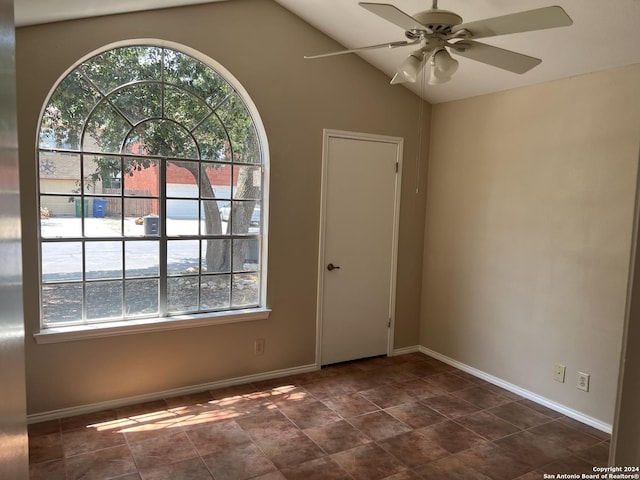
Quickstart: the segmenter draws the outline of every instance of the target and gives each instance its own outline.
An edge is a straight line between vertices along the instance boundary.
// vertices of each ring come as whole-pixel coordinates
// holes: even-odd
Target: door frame
[[[323,129],[322,169],[321,188],[318,270],[316,323],[316,338],[315,359],[317,368],[322,367],[322,357],[323,306],[324,294],[326,217],[329,141],[333,138],[337,138],[385,143],[390,143],[396,145],[397,151],[396,161],[397,165],[397,171],[395,183],[395,191],[393,225],[393,233],[391,257],[391,270],[389,306],[390,325],[388,329],[387,350],[387,357],[393,353],[395,318],[398,247],[403,155],[403,145],[404,139],[400,137],[327,129]]]

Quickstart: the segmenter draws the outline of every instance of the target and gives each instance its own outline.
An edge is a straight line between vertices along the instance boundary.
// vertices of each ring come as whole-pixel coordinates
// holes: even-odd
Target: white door
[[[402,139],[396,138],[331,131],[325,131],[323,162],[321,233],[319,264],[319,285],[318,318],[321,361],[322,365],[389,353],[395,294],[395,280]]]

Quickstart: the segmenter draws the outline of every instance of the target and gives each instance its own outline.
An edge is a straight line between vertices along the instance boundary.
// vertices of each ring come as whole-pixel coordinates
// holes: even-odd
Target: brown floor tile
[[[369,444],[332,455],[331,458],[335,461],[356,480],[379,480],[401,472],[407,469],[398,460],[377,445],[373,444]]]
[[[145,440],[177,431],[182,430],[182,426],[180,423],[180,417],[174,413],[166,410],[154,410],[146,414],[140,414],[121,419],[108,425],[109,430],[110,429],[124,434],[128,442],[135,442]]]
[[[307,462],[294,467],[283,468],[282,473],[287,480],[350,480],[353,478],[347,473],[333,460],[329,458],[324,457]]]
[[[338,421],[341,417],[335,412],[323,403],[317,400],[313,400],[295,405],[281,407],[280,411],[296,424],[300,429],[304,429],[322,425]]]
[[[306,435],[308,436],[328,454],[332,454],[372,442],[370,438],[347,422],[343,420],[337,422],[321,426],[310,428],[305,430]]]
[[[200,455],[205,455],[221,451],[226,451],[233,447],[251,443],[251,439],[247,433],[233,420],[210,424],[202,427],[188,430],[187,435]]]
[[[539,472],[554,474],[558,473],[563,474],[593,474],[593,466],[589,463],[575,456],[568,456],[539,468],[538,469]]]
[[[608,465],[609,454],[610,452],[610,447],[607,442],[603,442],[594,446],[584,449],[576,451],[575,455],[595,466],[604,466]]]
[[[498,440],[494,443],[508,453],[515,457],[520,459],[532,467],[537,468],[560,459],[568,455],[567,451],[559,447],[550,441],[542,437],[531,434],[527,431],[523,431],[507,437]]]
[[[440,374],[431,376],[430,376],[425,379],[426,382],[449,393],[468,388],[475,387],[476,384],[450,372]]]
[[[455,456],[447,456],[447,457],[434,461],[416,469],[418,474],[427,479],[445,479],[468,480],[491,480],[489,477],[479,472],[472,467],[465,463]]]
[[[318,399],[323,399],[355,393],[357,389],[352,382],[333,379],[330,377],[326,377],[303,385],[305,389]]]
[[[46,421],[28,425],[28,433],[29,437],[40,435],[52,434],[60,432],[60,422],[56,419],[57,420]]]
[[[498,394],[510,400],[515,401],[519,401],[523,400],[523,397],[517,394],[493,384],[488,383],[481,385],[486,389]]]
[[[564,424],[560,421],[553,421],[528,430],[531,434],[542,437],[560,449],[564,448],[571,451],[583,450],[600,443],[599,439],[590,435],[581,432]]]
[[[383,411],[379,411],[348,419],[350,423],[373,440],[378,441],[410,431],[411,428],[397,420],[390,415]]]
[[[486,444],[457,454],[456,458],[483,474],[495,480],[511,480],[530,471],[532,467],[526,463],[520,458],[513,455],[492,443]]]
[[[317,400],[313,395],[302,387],[298,386],[288,385],[273,388],[265,392],[267,398],[273,403],[279,407],[290,406],[296,405],[302,402]]]
[[[157,411],[164,411],[168,409],[167,403],[163,400],[158,400],[116,408],[116,412],[117,418],[124,418],[141,415],[147,415]]]
[[[164,400],[169,408],[188,405],[201,403],[205,403],[213,400],[213,397],[209,391],[200,392],[192,394],[173,397],[168,398],[164,399]]]
[[[571,418],[566,417],[562,417],[559,421],[564,424],[581,432],[593,436],[602,440],[609,440],[611,437],[611,435],[607,433],[577,421]]]
[[[496,407],[489,410],[492,414],[522,429],[531,428],[551,421],[552,419],[517,402],[514,402]]]
[[[544,474],[541,472],[536,471],[532,471],[518,477],[513,480],[544,480]]]
[[[421,400],[421,403],[433,409],[441,414],[451,418],[455,418],[473,413],[479,410],[480,408],[461,399],[452,395],[443,395],[441,396],[428,398]]]
[[[85,427],[112,421],[118,418],[116,410],[103,410],[105,411],[94,412],[86,414],[70,417],[60,419],[60,426],[62,431],[71,430]]]
[[[276,470],[265,474],[254,477],[252,480],[287,480],[284,476],[280,471]]]
[[[385,385],[372,389],[360,392],[362,396],[378,406],[382,408],[387,408],[398,405],[411,402],[415,400],[415,398],[405,391],[399,388],[395,385]]]
[[[50,434],[40,435],[29,438],[29,459],[30,463],[37,463],[61,459],[64,457],[61,435],[60,433],[52,433]]]
[[[144,480],[212,480],[213,478],[202,459],[196,457],[171,464],[149,469],[144,471]],[[122,480],[120,478],[116,480]]]
[[[447,420],[447,418],[428,407],[418,402],[412,402],[385,409],[386,412],[402,422],[415,429],[431,425],[435,423]]]
[[[455,453],[487,443],[485,439],[452,421],[445,421],[447,422],[438,423],[429,427],[422,428],[418,430],[420,434],[431,440],[451,453]]]
[[[493,441],[503,437],[520,431],[520,429],[514,425],[505,421],[486,411],[482,411],[462,417],[457,418],[455,421],[483,437]]]
[[[421,431],[412,431],[388,439],[384,441],[378,442],[380,446],[395,457],[404,465],[410,468],[414,468],[435,460],[449,455],[449,452],[428,436],[422,434]]]
[[[255,415],[266,412],[275,410],[276,407],[266,396],[260,395],[254,396],[226,397],[221,399],[213,400],[213,404],[217,407],[221,414],[228,419]]]
[[[267,440],[275,438],[285,439],[295,437],[300,430],[288,419],[278,411],[274,412],[269,412],[254,416],[239,419],[237,422],[242,428],[255,441]]]
[[[237,446],[221,451],[204,456],[203,459],[216,480],[244,480],[276,470],[274,465],[255,444],[250,443]]]
[[[528,399],[522,399],[517,402],[548,417],[555,419],[563,417],[564,415],[556,411],[542,405],[536,403]]]
[[[29,466],[29,480],[66,480],[65,464],[64,460],[60,459],[52,461],[39,463],[31,463]]]
[[[150,439],[132,443],[130,443],[129,447],[138,467],[141,471],[165,465],[171,464],[197,456],[197,453],[187,435],[183,432],[177,432],[159,436]]]
[[[62,438],[63,450],[66,457],[84,453],[86,453],[104,448],[125,444],[125,438],[123,434],[110,429],[103,430],[94,428],[81,428],[79,429],[66,431],[62,433]]]
[[[384,478],[384,480],[421,480],[423,477],[420,476],[416,473],[412,471],[402,471],[404,472],[396,473]]]
[[[444,390],[427,382],[423,379],[416,379],[399,383],[396,385],[413,397],[420,399],[422,399],[442,395],[446,393]]]
[[[334,397],[333,397],[322,400],[323,403],[340,415],[345,418],[361,415],[379,410],[379,407],[368,400],[359,394],[358,393]]]
[[[512,401],[496,393],[482,387],[473,387],[467,389],[461,390],[453,393],[453,395],[466,401],[483,409],[495,407]]]
[[[324,452],[308,437],[297,429],[296,432],[286,437],[275,436],[258,440],[256,442],[260,448],[278,468],[291,467],[325,456]]]
[[[101,480],[136,473],[137,468],[129,449],[123,445],[66,458],[67,480]]]

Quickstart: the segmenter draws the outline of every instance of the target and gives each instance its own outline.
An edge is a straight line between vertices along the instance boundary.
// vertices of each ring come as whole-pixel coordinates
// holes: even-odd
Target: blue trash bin
[[[106,213],[106,200],[101,198],[94,198],[93,203],[93,217],[98,218],[104,218]]]

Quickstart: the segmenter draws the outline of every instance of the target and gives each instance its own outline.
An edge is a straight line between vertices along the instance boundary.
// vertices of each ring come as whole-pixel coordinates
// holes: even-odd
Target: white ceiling
[[[432,103],[449,101],[640,62],[640,0],[473,0],[439,0],[439,8],[454,11],[467,22],[552,5],[561,5],[574,21],[573,26],[541,31],[509,35],[481,40],[486,43],[543,59],[543,63],[523,75],[514,74],[458,56],[460,66],[452,81],[443,85],[421,87],[420,82],[409,87]],[[403,30],[358,6],[358,0],[274,0],[278,3],[348,48],[405,39]],[[21,26],[70,19],[209,2],[213,0],[15,0],[16,25]],[[383,49],[359,53],[361,57],[391,77],[400,63],[411,52],[411,47]],[[372,0],[381,3],[391,3],[410,15],[431,7],[431,0]],[[332,57],[307,61],[330,63]],[[309,51],[308,55],[326,52]],[[403,88],[397,85],[388,88]]]

